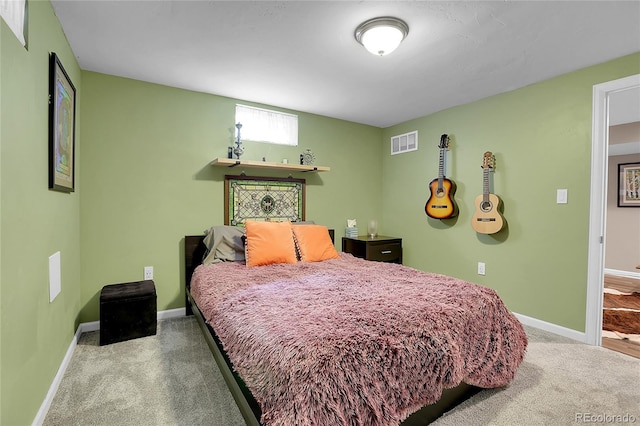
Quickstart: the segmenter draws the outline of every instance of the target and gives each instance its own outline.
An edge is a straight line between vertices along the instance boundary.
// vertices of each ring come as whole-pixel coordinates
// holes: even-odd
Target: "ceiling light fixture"
[[[379,17],[368,20],[359,25],[356,29],[354,35],[357,41],[361,44],[370,52],[375,55],[384,56],[394,51],[408,34],[409,28],[405,22],[397,18],[391,17]]]

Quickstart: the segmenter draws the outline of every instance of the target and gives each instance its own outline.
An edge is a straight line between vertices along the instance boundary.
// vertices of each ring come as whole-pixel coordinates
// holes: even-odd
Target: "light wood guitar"
[[[489,176],[495,166],[495,158],[491,152],[485,152],[483,159],[483,194],[475,198],[475,211],[473,215],[471,223],[474,230],[479,233],[486,234],[493,234],[498,232],[504,227],[504,220],[500,211],[500,207],[502,202],[497,195],[490,193],[489,188]]]
[[[425,205],[425,211],[428,216],[435,219],[444,219],[454,217],[458,213],[458,209],[453,197],[456,190],[456,185],[454,181],[445,177],[444,172],[445,152],[449,146],[449,138],[447,134],[442,134],[439,146],[440,151],[439,162],[439,177],[431,181],[429,185],[431,194]]]

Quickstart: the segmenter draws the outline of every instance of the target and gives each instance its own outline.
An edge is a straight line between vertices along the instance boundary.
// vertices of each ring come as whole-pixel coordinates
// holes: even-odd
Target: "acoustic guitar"
[[[440,151],[439,160],[439,171],[438,178],[431,181],[429,185],[431,195],[425,205],[425,211],[428,216],[435,219],[444,219],[456,216],[458,209],[453,197],[456,190],[456,186],[455,182],[445,177],[444,174],[445,152],[449,146],[449,138],[446,133],[441,136],[439,147]]]
[[[489,192],[489,175],[493,170],[495,166],[495,158],[492,152],[485,152],[483,159],[483,194],[475,198],[475,211],[473,215],[471,224],[474,230],[479,233],[486,234],[493,234],[499,232],[504,225],[504,220],[502,215],[499,210],[502,202],[498,196]]]

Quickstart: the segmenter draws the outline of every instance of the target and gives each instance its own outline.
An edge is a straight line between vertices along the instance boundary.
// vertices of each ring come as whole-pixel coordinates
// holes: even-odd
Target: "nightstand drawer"
[[[402,264],[402,239],[400,238],[379,235],[374,237],[365,236],[351,237],[342,237],[342,252],[349,253],[356,257],[363,258],[367,260],[376,261],[390,262]]]
[[[373,261],[394,262],[400,263],[402,258],[402,247],[401,243],[386,243],[384,244],[369,244],[367,248],[368,252],[366,258]]]

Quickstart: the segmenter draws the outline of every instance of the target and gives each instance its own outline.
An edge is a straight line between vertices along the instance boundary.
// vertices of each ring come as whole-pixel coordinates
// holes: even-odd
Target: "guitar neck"
[[[490,168],[486,167],[483,171],[483,202],[487,203],[489,200],[489,176]]]
[[[444,173],[445,153],[445,149],[441,147],[439,157],[439,167],[438,184],[438,188],[441,189],[443,184],[444,178]]]

